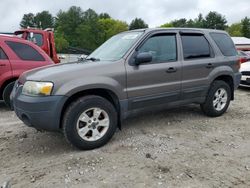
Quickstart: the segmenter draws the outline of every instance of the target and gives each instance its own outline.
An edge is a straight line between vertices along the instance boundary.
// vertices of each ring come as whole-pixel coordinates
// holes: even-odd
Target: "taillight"
[[[240,61],[240,63],[244,63],[248,61],[248,59],[246,58],[242,58],[241,56]]]

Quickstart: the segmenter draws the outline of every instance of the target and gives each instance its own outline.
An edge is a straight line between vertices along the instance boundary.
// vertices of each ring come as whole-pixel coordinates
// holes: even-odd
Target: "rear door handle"
[[[1,67],[6,66],[6,64],[0,64]]]
[[[168,73],[172,73],[177,71],[177,68],[173,67],[171,67],[167,69],[166,72]]]
[[[211,63],[208,63],[206,66],[206,68],[213,68],[215,66]]]

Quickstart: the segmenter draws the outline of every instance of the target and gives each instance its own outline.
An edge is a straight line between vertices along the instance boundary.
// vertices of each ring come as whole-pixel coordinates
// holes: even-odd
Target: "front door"
[[[12,73],[10,63],[8,58],[6,54],[2,48],[0,47],[0,87],[3,83],[1,81],[5,81],[6,78],[11,77]]]
[[[156,33],[158,34],[153,34],[147,38],[144,42],[134,53],[138,54],[142,52],[150,52],[153,58],[151,62],[134,66],[126,64],[127,76],[127,91],[129,102],[129,108],[130,110],[148,107],[176,101],[180,99],[181,81],[181,63],[178,59],[177,40],[176,33]]]

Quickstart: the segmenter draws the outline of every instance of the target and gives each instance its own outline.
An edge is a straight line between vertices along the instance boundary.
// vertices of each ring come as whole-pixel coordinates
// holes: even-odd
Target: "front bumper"
[[[240,81],[240,86],[246,87],[250,87],[250,71],[248,72],[242,72],[241,83]]]
[[[11,95],[12,105],[16,114],[19,118],[21,120],[28,126],[33,127],[39,129],[47,130],[51,131],[55,131],[60,129],[60,119],[63,106],[67,99],[67,97],[63,96],[56,96],[38,97],[34,97],[28,96],[21,94],[22,88],[22,86],[15,86],[13,90]]]

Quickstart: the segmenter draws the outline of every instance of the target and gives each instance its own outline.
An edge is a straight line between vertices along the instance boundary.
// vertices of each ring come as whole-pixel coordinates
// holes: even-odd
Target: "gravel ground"
[[[80,151],[69,145],[61,134],[57,133],[39,132],[31,128],[26,127],[22,122],[18,120],[14,113],[9,111],[0,102],[0,185],[8,180],[13,187],[104,187],[111,188],[131,187],[250,187],[250,89],[241,89],[236,91],[236,99],[232,102],[228,111],[224,116],[217,118],[209,118],[203,115],[197,105],[193,105],[161,112],[144,114],[136,118],[131,118],[124,123],[122,131],[118,131],[110,142],[102,148],[90,151]]]

